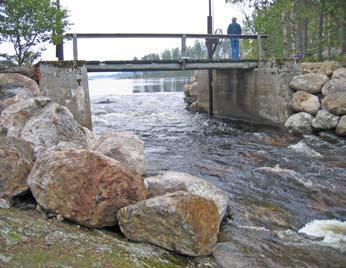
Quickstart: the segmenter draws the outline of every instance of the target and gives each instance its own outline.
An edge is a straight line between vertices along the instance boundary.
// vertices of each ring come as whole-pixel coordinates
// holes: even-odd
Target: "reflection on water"
[[[174,89],[174,81],[168,79],[166,84],[171,85],[164,89],[164,82],[158,79],[138,80],[112,81],[111,90],[104,91],[109,85],[95,81],[90,85],[94,132],[98,134],[115,130],[130,131],[140,136],[145,142],[146,171],[147,175],[155,174],[162,170],[170,170],[186,172],[201,177],[218,186],[229,194],[231,203],[232,219],[222,227],[215,256],[221,267],[344,267],[346,257],[340,246],[343,242],[343,237],[333,244],[316,242],[316,238],[304,235],[298,232],[306,224],[315,220],[336,220],[341,222],[346,220],[346,171],[345,166],[346,140],[341,138],[333,145],[314,136],[305,136],[301,138],[291,137],[278,130],[263,129],[245,124],[228,123],[209,119],[207,115],[190,113],[184,109],[182,85]]]
[[[189,78],[158,78],[156,79],[135,79],[133,83],[133,93],[139,93],[160,92],[179,92],[183,91],[184,85],[192,80]]]

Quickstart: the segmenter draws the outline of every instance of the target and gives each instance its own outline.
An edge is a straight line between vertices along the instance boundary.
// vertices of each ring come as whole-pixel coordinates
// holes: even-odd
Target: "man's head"
[[[236,16],[235,18],[234,16],[232,19],[232,22],[236,22],[237,20]]]

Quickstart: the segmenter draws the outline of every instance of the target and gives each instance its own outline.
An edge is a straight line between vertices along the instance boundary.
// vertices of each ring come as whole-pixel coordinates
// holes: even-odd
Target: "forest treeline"
[[[267,57],[282,58],[290,58],[298,53],[307,59],[314,60],[332,59],[341,60],[346,54],[346,0],[225,0],[230,3],[236,4],[242,8],[245,18],[244,22],[245,26],[245,32],[250,34],[265,33],[270,35],[264,46]],[[255,52],[254,44],[250,54]]]

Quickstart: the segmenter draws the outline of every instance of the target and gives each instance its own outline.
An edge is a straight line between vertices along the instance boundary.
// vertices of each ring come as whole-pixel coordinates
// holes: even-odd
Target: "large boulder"
[[[40,206],[51,213],[58,214],[67,219],[88,227],[99,227],[114,226],[116,223],[116,212],[121,208],[135,203],[147,198],[147,192],[142,178],[131,172],[119,162],[94,151],[82,150],[68,150],[64,151],[49,151],[36,161],[27,180],[33,195]]]
[[[332,74],[334,70],[338,69],[338,68],[342,67],[340,63],[341,62],[333,61],[326,61],[322,62],[307,62],[301,63],[301,69],[303,73],[320,73],[328,75],[328,76]]]
[[[0,136],[0,199],[6,200],[10,203],[13,199],[15,197],[26,192],[29,188],[27,184],[26,180],[34,163],[33,151],[30,144],[21,139],[13,137]]]
[[[325,97],[322,101],[322,105],[323,109],[327,110],[332,113],[336,115],[346,115],[346,92],[340,92],[338,93],[332,94]]]
[[[179,253],[191,256],[197,256],[210,255],[217,241],[217,237],[219,230],[219,223],[218,210],[214,202],[208,199],[184,192],[176,192],[157,197],[146,200],[119,210],[117,216],[120,227],[125,236],[132,240],[142,242],[148,242]]]
[[[16,73],[0,73],[0,114],[4,109],[13,104],[26,98],[32,97],[40,95],[41,91],[40,91],[39,87],[35,81],[23,75]]]
[[[220,223],[226,214],[228,209],[229,201],[228,195],[224,191],[210,183],[200,178],[193,176],[189,174],[178,172],[168,171],[166,172],[162,172],[158,175],[146,178],[144,181],[150,197],[155,197],[163,195],[167,193],[171,193],[179,191],[185,191],[195,195],[203,197],[214,201],[218,209]]]
[[[285,129],[289,132],[293,134],[299,134],[297,135],[307,134],[311,134],[312,132],[312,128],[311,124],[313,119],[313,117],[311,114],[303,112],[299,112],[301,113],[294,114],[288,118],[284,125]]]
[[[292,99],[288,104],[291,109],[295,112],[305,112],[314,115],[320,110],[321,106],[321,104],[318,97],[315,95],[302,91],[298,91],[293,94]]]
[[[336,128],[336,131],[337,135],[344,136],[346,136],[346,116],[342,116],[340,119]]]
[[[323,95],[326,96],[332,94],[334,94],[340,92],[346,92],[346,78],[341,78],[337,79],[333,79],[329,81],[323,86],[322,91]]]
[[[329,79],[325,74],[314,73],[310,73],[308,74],[300,75],[293,77],[293,78],[290,83],[290,87],[293,89],[297,91],[304,91],[313,94],[320,93],[323,86]]]
[[[327,130],[332,129],[336,127],[340,117],[333,114],[325,110],[320,110],[312,121],[312,127],[316,130]]]
[[[107,156],[119,161],[127,165],[130,169],[135,171],[139,174],[143,174],[145,170],[144,143],[139,137],[131,133],[127,132],[111,132],[105,134],[98,139],[94,147],[94,150],[101,152]]]
[[[86,134],[85,130],[74,120],[73,116],[67,108],[51,101],[45,97],[35,97],[33,98],[29,98],[14,104],[4,110],[0,118],[0,128],[2,131],[6,131],[8,136],[20,137],[33,145],[35,152],[38,156],[44,149],[56,146],[63,148],[70,148],[68,147],[88,149],[90,146],[90,135]]]
[[[333,79],[346,78],[346,68],[340,68],[336,69],[333,73],[332,79],[333,77]]]

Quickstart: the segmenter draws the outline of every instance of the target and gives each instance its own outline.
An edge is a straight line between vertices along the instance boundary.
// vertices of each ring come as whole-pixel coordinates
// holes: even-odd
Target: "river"
[[[183,85],[189,78],[165,79],[131,79],[115,80],[103,78],[89,80],[94,133],[99,134],[109,131],[129,131],[138,135],[145,143],[146,175],[153,175],[162,170],[172,170],[186,172],[203,178],[221,188],[229,194],[231,202],[232,218],[222,226],[216,251],[214,255],[221,267],[346,267],[346,139],[341,138],[332,143],[320,139],[314,136],[292,137],[277,129],[272,129],[239,122],[225,122],[214,119],[210,120],[206,114],[192,113],[186,110],[183,100]]]

